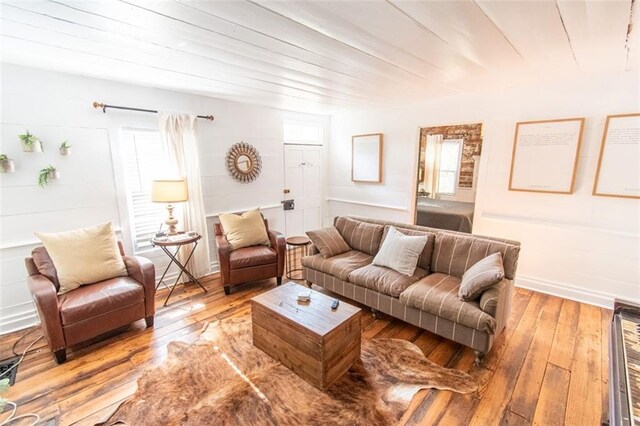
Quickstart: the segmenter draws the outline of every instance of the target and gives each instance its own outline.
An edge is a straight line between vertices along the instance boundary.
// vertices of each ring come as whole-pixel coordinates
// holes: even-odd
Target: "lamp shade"
[[[188,190],[186,180],[182,179],[175,179],[171,180],[167,179],[168,180],[153,180],[152,185],[151,200],[154,202],[168,203],[183,202],[188,200]]]

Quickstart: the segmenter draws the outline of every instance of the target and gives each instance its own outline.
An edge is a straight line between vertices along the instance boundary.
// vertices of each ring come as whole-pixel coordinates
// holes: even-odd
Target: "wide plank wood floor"
[[[598,425],[606,412],[607,402],[608,328],[611,314],[608,310],[518,288],[514,296],[512,312],[506,330],[498,337],[492,350],[481,367],[474,366],[474,353],[469,349],[389,317],[374,319],[370,314],[362,317],[363,338],[390,337],[412,341],[436,364],[469,372],[480,384],[476,394],[462,395],[447,391],[423,390],[416,395],[401,422],[405,425],[558,425]],[[176,290],[168,307],[161,307],[166,291],[159,291],[157,298],[158,309],[154,328],[146,329],[142,320],[122,329],[72,349],[65,364],[57,366],[42,339],[19,367],[16,383],[5,396],[19,405],[18,413],[38,412],[45,424],[77,425],[92,424],[102,419],[136,390],[136,380],[144,369],[162,362],[166,355],[167,342],[174,341],[194,342],[207,322],[217,319],[250,314],[249,298],[275,287],[275,280],[245,285],[226,297],[216,275],[205,278],[206,293],[190,283]],[[12,345],[25,331],[0,336],[0,360],[12,356]],[[20,342],[18,352],[41,333],[39,328]],[[0,414],[0,424],[9,413]]]

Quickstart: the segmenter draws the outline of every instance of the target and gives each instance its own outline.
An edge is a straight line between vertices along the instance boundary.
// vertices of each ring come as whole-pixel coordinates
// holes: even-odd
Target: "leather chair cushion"
[[[97,283],[83,286],[59,296],[58,301],[62,324],[65,325],[71,324],[97,316],[144,300],[144,289],[141,284],[129,277],[117,277]]]
[[[42,247],[36,247],[32,252],[32,257],[33,261],[37,268],[39,273],[51,281],[54,285],[56,289],[56,293],[60,289],[60,285],[57,274],[57,271],[50,256],[45,248],[41,246]]]
[[[234,250],[229,254],[230,264],[230,268],[231,270],[272,264],[277,262],[277,253],[273,248],[265,246],[251,246]]]

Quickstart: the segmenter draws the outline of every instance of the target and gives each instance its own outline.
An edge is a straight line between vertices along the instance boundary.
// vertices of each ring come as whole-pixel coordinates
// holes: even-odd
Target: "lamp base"
[[[168,230],[166,234],[166,235],[171,236],[176,235],[178,234],[176,226],[178,222],[178,220],[173,217],[173,213],[174,207],[172,204],[168,204],[166,208],[167,208],[168,213],[168,217],[165,221],[166,226],[167,224]]]

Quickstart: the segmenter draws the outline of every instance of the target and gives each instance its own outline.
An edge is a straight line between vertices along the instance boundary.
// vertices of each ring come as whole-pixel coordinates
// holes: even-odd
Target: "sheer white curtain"
[[[161,137],[168,150],[172,162],[170,173],[186,179],[189,193],[189,200],[181,205],[182,215],[178,226],[185,230],[198,232],[202,236],[187,269],[197,278],[210,273],[210,260],[206,218],[203,199],[196,127],[197,116],[192,114],[160,112],[159,114]],[[179,255],[181,262],[186,261],[186,256],[190,250],[181,249]]]
[[[435,135],[427,135],[425,153],[425,166],[424,185],[425,191],[430,193],[429,197],[436,198],[438,186],[439,174],[439,168],[441,156],[443,137],[442,133]]]

